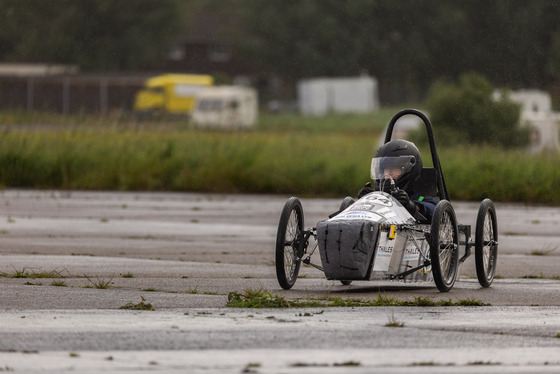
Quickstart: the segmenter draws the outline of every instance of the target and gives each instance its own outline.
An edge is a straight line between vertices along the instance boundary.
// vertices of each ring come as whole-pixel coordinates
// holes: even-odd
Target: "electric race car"
[[[344,286],[359,280],[402,280],[406,282],[433,281],[442,293],[452,289],[457,278],[459,265],[470,256],[473,245],[477,277],[481,287],[489,287],[493,281],[496,267],[498,248],[498,234],[495,204],[489,199],[484,199],[479,206],[476,222],[474,241],[471,237],[471,226],[457,223],[455,212],[450,202],[436,149],[430,120],[421,112],[414,109],[406,109],[397,113],[388,124],[385,140],[385,144],[391,141],[393,129],[398,119],[405,115],[415,115],[424,122],[429,142],[433,167],[421,169],[419,178],[414,181],[414,190],[424,195],[439,198],[430,222],[421,215],[413,216],[394,196],[397,189],[392,179],[387,177],[390,188],[371,192],[356,200],[348,196],[342,201],[339,211],[310,228],[304,228],[304,212],[300,199],[292,196],[285,204],[280,217],[276,239],[275,258],[277,279],[282,289],[291,289],[295,283],[302,263],[312,266],[324,272],[327,279],[340,281]],[[311,263],[311,258],[318,247],[322,265]]]

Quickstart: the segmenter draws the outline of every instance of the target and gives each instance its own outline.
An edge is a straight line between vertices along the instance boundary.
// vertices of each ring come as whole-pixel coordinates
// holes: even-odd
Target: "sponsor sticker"
[[[387,271],[389,267],[391,258],[394,248],[393,241],[389,241],[387,231],[380,232],[381,233],[374,261],[373,271]]]
[[[417,247],[415,246],[413,242],[409,241],[408,242],[405,248],[403,256],[403,261],[417,261],[419,257],[419,251]]]
[[[348,220],[346,219],[354,220],[352,219],[359,220],[368,220],[376,222],[381,220],[383,217],[377,214],[372,212],[360,211],[352,211],[348,212],[344,212],[338,215],[331,219],[332,221],[341,220]]]
[[[369,203],[364,202],[362,203],[358,203],[354,204],[351,208],[352,211],[372,211],[374,207],[374,205]]]

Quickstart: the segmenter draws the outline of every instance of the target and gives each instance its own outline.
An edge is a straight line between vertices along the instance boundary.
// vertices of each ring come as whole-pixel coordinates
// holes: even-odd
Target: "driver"
[[[399,140],[390,141],[381,146],[377,151],[372,161],[371,170],[371,176],[374,181],[374,189],[371,189],[371,183],[367,183],[365,187],[360,190],[358,194],[358,199],[375,190],[390,193],[403,205],[412,216],[417,217],[418,212],[430,222],[435,208],[438,201],[435,197],[422,196],[414,191],[414,182],[419,178],[422,168],[422,160],[419,151],[414,143],[404,140]]]

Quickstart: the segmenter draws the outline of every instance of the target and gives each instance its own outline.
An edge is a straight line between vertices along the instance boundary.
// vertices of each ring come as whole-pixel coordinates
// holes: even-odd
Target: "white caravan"
[[[254,127],[257,119],[258,111],[258,100],[256,90],[247,87],[237,86],[218,86],[207,88],[201,91],[197,97],[197,101],[192,115],[191,120],[195,127],[206,129],[245,129]]]

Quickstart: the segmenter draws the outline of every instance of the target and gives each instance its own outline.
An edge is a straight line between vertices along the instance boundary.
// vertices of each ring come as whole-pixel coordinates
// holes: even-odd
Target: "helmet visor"
[[[376,157],[372,159],[371,168],[371,178],[374,180],[382,180],[391,178],[395,180],[402,175],[409,173],[414,167],[416,160],[414,156],[406,155],[407,156],[389,157]]]

